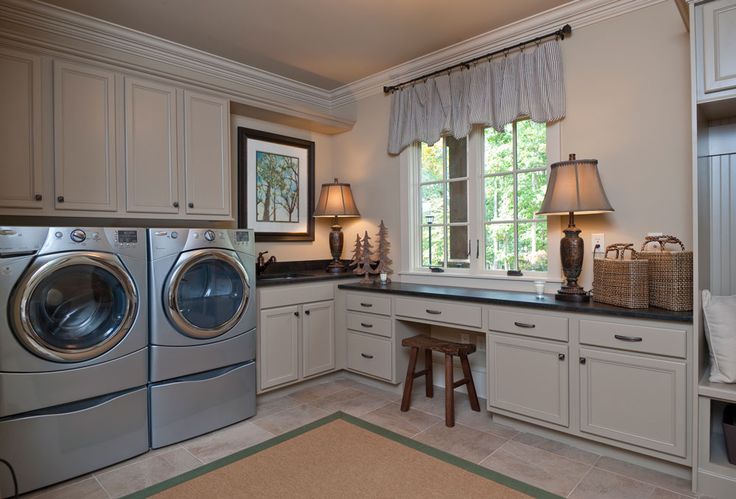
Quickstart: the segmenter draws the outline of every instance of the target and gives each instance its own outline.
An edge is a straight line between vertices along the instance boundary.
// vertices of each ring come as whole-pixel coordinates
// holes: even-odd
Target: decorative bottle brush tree
[[[373,248],[371,243],[371,239],[366,230],[362,243],[362,251],[360,260],[354,272],[359,275],[363,275],[362,283],[371,283],[370,275],[372,271],[372,261],[371,257]]]
[[[376,268],[371,272],[374,274],[391,274],[393,271],[390,266],[393,263],[389,256],[390,247],[390,243],[388,240],[388,230],[384,224],[383,220],[381,220],[378,233],[377,232],[378,244],[377,252],[378,254],[378,261]],[[391,280],[387,278],[383,282],[387,283]]]

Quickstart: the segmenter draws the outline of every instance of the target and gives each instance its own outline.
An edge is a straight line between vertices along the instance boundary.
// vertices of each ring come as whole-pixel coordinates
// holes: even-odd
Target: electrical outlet
[[[592,241],[591,241],[594,254],[598,256],[602,256],[605,252],[605,241],[603,233],[599,233],[595,234],[592,234]]]
[[[470,338],[470,334],[466,333],[461,333],[460,336],[460,342],[466,344],[467,344],[471,343]]]

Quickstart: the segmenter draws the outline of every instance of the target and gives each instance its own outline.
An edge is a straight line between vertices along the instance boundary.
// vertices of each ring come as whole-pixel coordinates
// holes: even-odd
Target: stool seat
[[[458,343],[441,340],[427,336],[422,335],[418,335],[413,337],[402,339],[402,346],[407,347],[416,347],[422,349],[426,349],[452,355],[458,355],[463,354],[467,355],[475,352],[477,347],[473,344]]]
[[[457,343],[438,339],[423,335],[418,335],[413,337],[402,339],[402,346],[411,348],[410,355],[401,406],[401,411],[405,412],[409,410],[414,379],[421,376],[425,376],[426,392],[426,397],[433,398],[433,383],[432,356],[433,351],[445,354],[445,425],[452,428],[455,424],[454,415],[454,389],[460,386],[467,385],[469,402],[473,411],[480,411],[480,407],[476,392],[467,355],[476,352],[476,346],[472,344]],[[459,356],[464,378],[456,382],[453,378],[453,356]],[[424,370],[415,372],[418,356],[421,349],[424,353]]]

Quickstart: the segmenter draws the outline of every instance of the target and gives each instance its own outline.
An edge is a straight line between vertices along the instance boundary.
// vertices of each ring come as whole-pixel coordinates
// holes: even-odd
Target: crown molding
[[[331,92],[331,104],[333,109],[350,104],[358,100],[383,92],[383,85],[393,85],[482,55],[558,29],[565,24],[570,24],[573,28],[573,38],[577,29],[670,0],[576,0],[571,2],[438,50],[340,87]]]
[[[567,23],[576,29],[670,0],[577,0],[427,54],[330,91],[138,31],[34,0],[0,0],[0,38],[24,45],[31,45],[53,54],[61,54],[74,58],[83,58],[201,86],[233,96],[244,104],[313,121],[343,130],[351,129],[354,121],[341,118],[335,111],[362,98],[381,93],[384,85],[395,84],[557,29]]]

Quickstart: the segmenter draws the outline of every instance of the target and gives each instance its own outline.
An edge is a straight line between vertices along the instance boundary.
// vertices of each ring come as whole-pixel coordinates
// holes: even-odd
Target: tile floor
[[[400,413],[399,404],[400,395],[339,376],[322,382],[288,392],[269,393],[258,398],[258,414],[252,419],[180,444],[157,450],[91,474],[27,495],[34,498],[109,499],[123,496],[301,426],[339,410],[494,470],[563,496],[578,499],[614,498],[631,499],[679,499],[692,496],[688,481],[593,453],[528,433],[520,433],[510,427],[493,422],[486,410],[479,413],[470,410],[466,397],[458,393],[456,404],[456,427],[445,428],[442,391],[437,389],[434,399],[426,399],[420,387],[416,387],[412,408],[408,413]]]

